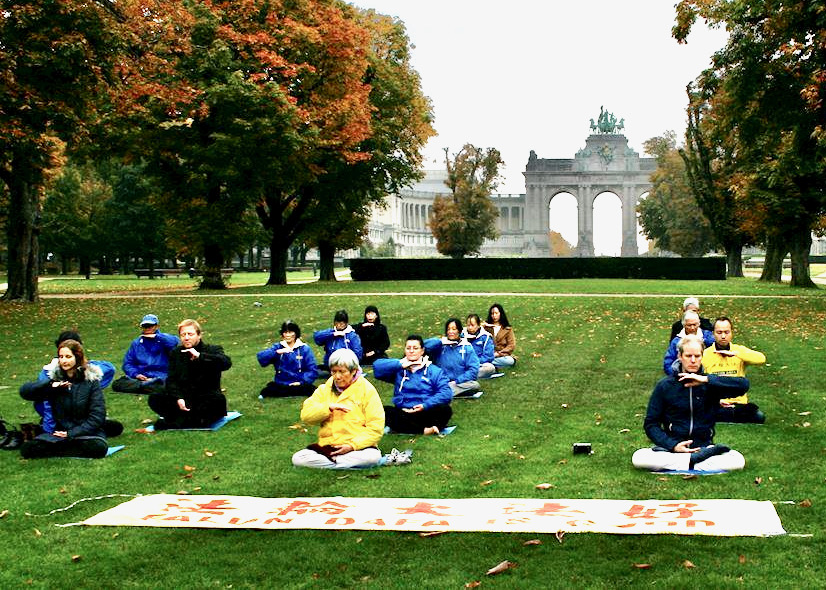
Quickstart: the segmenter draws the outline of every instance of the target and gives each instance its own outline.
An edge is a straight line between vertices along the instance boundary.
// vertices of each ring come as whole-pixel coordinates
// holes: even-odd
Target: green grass
[[[119,363],[143,313],[157,313],[167,331],[185,316],[203,321],[206,341],[222,344],[235,363],[223,380],[231,406],[245,415],[217,433],[163,433],[152,436],[132,432],[153,415],[142,398],[107,393],[109,414],[127,424],[125,435],[111,442],[128,446],[112,458],[97,461],[63,460],[22,461],[16,453],[0,452],[0,510],[10,511],[0,522],[0,583],[1,587],[190,588],[459,588],[477,579],[486,587],[612,588],[637,584],[665,588],[822,587],[826,489],[822,466],[826,447],[821,376],[826,370],[823,335],[826,304],[822,291],[794,290],[745,280],[718,282],[594,281],[499,281],[372,283],[235,288],[225,297],[139,295],[122,298],[45,299],[38,305],[0,305],[0,414],[14,423],[34,420],[34,411],[16,393],[52,357],[54,335],[66,327],[78,327],[92,356]],[[438,334],[447,316],[485,312],[494,299],[505,306],[517,332],[519,363],[507,377],[486,383],[483,399],[454,403],[456,433],[446,438],[384,437],[381,448],[413,448],[413,465],[350,473],[301,470],[290,467],[290,456],[314,437],[289,427],[297,422],[301,399],[257,401],[257,393],[272,373],[257,366],[254,353],[268,345],[283,318],[295,318],[309,339],[313,330],[330,324],[333,311],[344,306],[355,319],[367,303],[377,304],[390,331],[394,354],[400,355],[406,333]],[[455,533],[423,538],[414,533],[351,531],[275,531],[53,527],[57,523],[79,521],[124,499],[92,501],[53,516],[30,518],[87,496],[181,492],[251,495],[268,497],[317,496],[596,498],[645,499],[736,498],[795,502],[810,499],[812,506],[779,504],[777,508],[787,531],[813,537],[786,536],[766,539],[568,534],[561,544],[548,534],[537,547],[522,544],[539,535]],[[736,340],[767,353],[768,366],[751,369],[752,397],[769,416],[766,426],[719,425],[717,439],[743,452],[748,462],[744,472],[692,480],[663,478],[634,470],[629,463],[633,449],[648,444],[640,425],[652,386],[658,379],[669,328],[683,295],[702,295],[704,316],[727,314],[735,319]],[[358,295],[395,291],[491,293],[487,295]],[[516,569],[488,579],[484,571],[507,558],[519,565]],[[572,442],[591,441],[595,455],[572,457]],[[588,293],[653,294],[658,296],[608,297]],[[391,386],[377,383],[382,399],[389,401]],[[548,297],[552,293],[583,293],[577,297]],[[549,491],[534,488],[543,481],[554,485]],[[653,565],[647,571],[633,567],[639,562]],[[265,297],[293,293],[301,297]]]

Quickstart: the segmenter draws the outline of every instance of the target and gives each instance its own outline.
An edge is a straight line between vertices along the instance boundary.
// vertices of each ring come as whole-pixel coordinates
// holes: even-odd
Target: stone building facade
[[[575,196],[578,212],[578,239],[575,250],[576,256],[593,256],[593,203],[598,195],[607,192],[615,194],[622,203],[622,256],[637,256],[637,230],[636,203],[651,187],[649,177],[656,168],[655,158],[643,158],[629,147],[625,136],[615,132],[599,133],[588,136],[585,146],[571,159],[542,159],[531,151],[524,173],[526,188],[525,194],[495,194],[490,197],[499,212],[498,227],[500,235],[496,240],[486,240],[481,250],[481,256],[512,256],[549,257],[550,203],[556,195],[567,193]],[[375,246],[393,239],[398,257],[421,257],[438,256],[435,241],[427,225],[435,196],[450,194],[445,184],[446,171],[426,171],[422,181],[396,195],[389,195],[385,209],[375,209],[368,230],[368,238]]]

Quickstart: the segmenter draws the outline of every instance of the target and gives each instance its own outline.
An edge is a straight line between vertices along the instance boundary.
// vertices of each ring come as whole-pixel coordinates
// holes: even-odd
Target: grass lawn
[[[34,421],[35,413],[16,391],[53,356],[53,339],[62,328],[78,327],[91,356],[119,364],[143,314],[157,313],[166,332],[185,316],[202,321],[205,341],[222,344],[234,363],[223,379],[230,407],[245,415],[216,433],[134,433],[144,419],[154,418],[143,398],[107,393],[109,415],[126,423],[126,433],[110,442],[127,448],[110,458],[93,461],[66,459],[22,461],[17,453],[1,452],[0,537],[1,587],[166,588],[461,588],[474,581],[496,588],[611,588],[636,584],[664,588],[810,588],[823,586],[826,518],[824,393],[819,376],[826,372],[823,330],[826,308],[825,293],[757,283],[749,279],[720,282],[590,281],[499,281],[311,284],[282,287],[238,286],[227,295],[204,296],[181,284],[182,297],[134,292],[148,288],[146,279],[100,288],[91,281],[83,292],[131,291],[128,297],[45,299],[38,305],[0,304],[0,415],[14,423]],[[330,326],[334,310],[346,307],[355,322],[366,304],[377,304],[390,332],[394,355],[400,356],[406,334],[439,335],[446,317],[485,312],[494,300],[503,304],[516,330],[518,363],[506,377],[486,383],[481,400],[454,402],[455,433],[447,438],[385,436],[380,448],[414,449],[413,465],[346,473],[295,469],[289,464],[292,453],[314,440],[315,432],[295,430],[301,399],[257,400],[257,394],[272,372],[258,367],[254,353],[269,345],[284,318],[295,318],[310,341],[313,330]],[[314,496],[676,499],[736,498],[774,501],[788,535],[766,539],[640,535],[568,534],[560,544],[553,535],[540,536],[542,544],[525,546],[530,534],[451,533],[430,537],[409,533],[354,531],[270,531],[81,527],[59,528],[53,524],[79,521],[126,499],[117,498],[88,502],[52,516],[34,517],[88,496],[183,492],[277,497]],[[658,378],[669,329],[684,295],[701,295],[704,316],[730,315],[735,321],[735,341],[765,352],[769,364],[750,370],[751,397],[769,417],[766,426],[719,424],[717,440],[743,452],[748,462],[743,472],[688,480],[635,471],[629,462],[634,449],[649,444],[640,426],[649,395]],[[485,577],[486,570],[506,559],[519,565],[497,577]],[[584,441],[593,443],[593,456],[571,456],[571,444]],[[374,381],[386,403],[392,386]],[[54,293],[59,281],[49,281],[42,291]],[[554,487],[542,491],[535,484],[548,482]],[[176,279],[153,281],[162,286]]]

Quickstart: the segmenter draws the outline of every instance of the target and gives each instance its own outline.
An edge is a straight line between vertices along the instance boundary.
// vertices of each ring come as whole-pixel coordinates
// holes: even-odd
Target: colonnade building
[[[498,224],[499,236],[496,240],[486,240],[481,249],[481,256],[511,256],[546,257],[550,255],[550,204],[557,195],[571,194],[577,202],[577,241],[574,245],[574,256],[594,256],[593,236],[594,228],[593,209],[594,201],[600,194],[609,193],[619,199],[622,209],[622,256],[638,256],[636,207],[638,202],[651,188],[650,175],[656,168],[656,158],[643,158],[628,146],[628,139],[613,125],[603,132],[598,129],[586,139],[586,145],[570,159],[543,159],[531,150],[524,172],[526,190],[525,194],[495,194],[490,197],[499,212]],[[414,186],[388,197],[386,209],[375,209],[368,230],[368,238],[374,246],[393,239],[398,257],[422,257],[437,256],[436,242],[429,229],[428,221],[436,195],[449,195],[449,190],[445,184],[446,171],[431,170]]]

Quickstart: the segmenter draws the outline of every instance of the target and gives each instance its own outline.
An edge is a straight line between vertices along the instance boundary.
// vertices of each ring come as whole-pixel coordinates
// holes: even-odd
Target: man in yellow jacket
[[[341,348],[330,354],[329,363],[331,377],[303,402],[300,419],[307,424],[320,426],[318,442],[295,453],[292,458],[292,465],[319,468],[342,469],[370,467],[377,465],[382,455],[377,445],[383,433],[385,418],[382,402],[374,386],[365,379],[361,371],[358,359],[351,349]]]
[[[767,360],[763,353],[732,343],[733,329],[731,320],[725,316],[715,319],[714,328],[715,343],[706,349],[703,354],[703,367],[706,373],[721,376],[745,377],[745,369],[747,365],[763,365]],[[765,423],[765,416],[756,404],[749,402],[747,393],[738,397],[721,400],[716,417],[717,422],[760,423]]]

